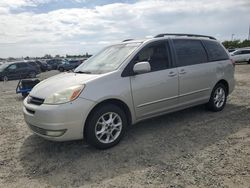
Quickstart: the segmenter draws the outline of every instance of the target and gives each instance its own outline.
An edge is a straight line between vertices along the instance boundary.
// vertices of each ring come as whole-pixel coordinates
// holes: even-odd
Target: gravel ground
[[[223,112],[215,113],[206,111],[204,106],[200,106],[152,119],[140,123],[131,127],[120,144],[108,150],[97,150],[88,146],[82,141],[77,141],[60,143],[50,142],[32,134],[28,129],[23,119],[22,110],[22,98],[14,93],[17,81],[10,81],[6,83],[0,82],[0,187],[109,187],[193,187],[240,187],[245,188],[250,187],[250,73],[250,65],[242,64],[236,66],[236,75],[237,84],[233,94],[229,97],[227,105]],[[55,74],[55,71],[41,74],[42,78]]]

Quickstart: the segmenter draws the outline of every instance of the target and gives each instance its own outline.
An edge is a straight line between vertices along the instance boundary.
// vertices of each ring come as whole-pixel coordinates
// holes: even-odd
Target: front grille
[[[30,123],[29,125],[30,129],[36,133],[43,135],[46,135],[46,130],[32,125]]]
[[[43,104],[44,101],[45,100],[40,98],[29,96],[27,101],[29,105],[30,104],[39,105]]]

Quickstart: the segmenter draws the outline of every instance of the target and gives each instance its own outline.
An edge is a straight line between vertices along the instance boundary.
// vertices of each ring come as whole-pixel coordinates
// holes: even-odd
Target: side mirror
[[[143,62],[139,62],[134,65],[133,69],[134,73],[139,74],[146,73],[151,71],[151,67],[149,63],[150,62],[146,62],[147,61]]]

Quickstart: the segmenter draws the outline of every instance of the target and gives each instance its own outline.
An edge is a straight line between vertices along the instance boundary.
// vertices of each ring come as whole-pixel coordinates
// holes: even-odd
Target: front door
[[[160,42],[156,42],[146,46],[137,54],[132,63],[147,61],[149,62],[151,67],[151,71],[147,73],[135,75],[130,77],[132,94],[137,118],[140,119],[147,117],[153,116],[160,113],[171,109],[178,105],[178,73],[176,68],[172,68],[171,60],[170,55],[168,43],[165,40]]]

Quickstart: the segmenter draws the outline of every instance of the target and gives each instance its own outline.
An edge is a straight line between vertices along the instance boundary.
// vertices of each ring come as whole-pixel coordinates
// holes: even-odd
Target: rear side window
[[[179,39],[178,39],[173,40],[173,41],[176,52],[177,58],[177,66],[185,66],[198,64],[202,63],[207,62],[207,55],[205,50],[201,42],[202,41],[197,40]]]
[[[210,41],[204,40],[203,42],[207,50],[208,54],[209,61],[216,61],[225,60],[229,59],[229,57],[225,50],[224,49],[218,42],[214,41]]]

